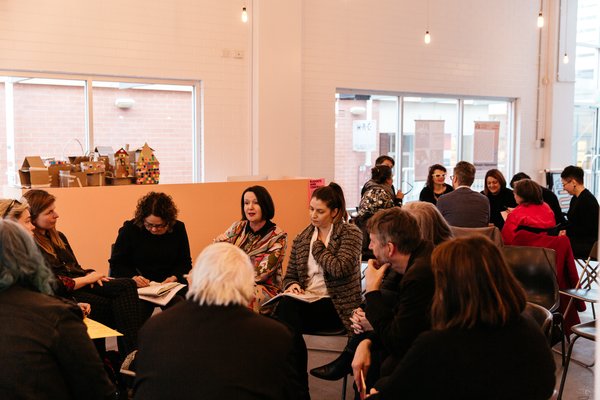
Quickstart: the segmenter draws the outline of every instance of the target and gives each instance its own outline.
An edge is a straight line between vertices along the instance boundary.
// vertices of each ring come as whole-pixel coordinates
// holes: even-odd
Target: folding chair
[[[558,395],[557,400],[561,400],[563,392],[567,374],[569,365],[570,364],[573,347],[575,343],[578,338],[582,337],[589,340],[596,341],[596,320],[576,325],[571,328],[574,335],[574,337],[571,341],[566,358],[566,362],[563,371]],[[585,367],[589,367],[593,366],[593,362],[592,365],[584,365]]]
[[[572,305],[574,300],[579,300],[590,303],[592,307],[593,318],[596,319],[594,305],[599,301],[598,282],[598,277],[599,267],[597,255],[598,247],[598,242],[595,242],[587,259],[583,260],[576,259],[576,261],[583,269],[578,282],[574,289],[569,289],[561,290],[560,293],[570,297],[567,307],[564,314],[566,315]]]

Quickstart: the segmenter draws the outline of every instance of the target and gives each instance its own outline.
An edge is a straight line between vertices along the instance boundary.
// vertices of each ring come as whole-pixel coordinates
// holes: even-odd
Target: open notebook
[[[162,284],[152,281],[148,287],[138,288],[138,297],[143,300],[162,306],[168,304],[177,293],[180,290],[186,286],[186,285],[176,282],[171,282]]]

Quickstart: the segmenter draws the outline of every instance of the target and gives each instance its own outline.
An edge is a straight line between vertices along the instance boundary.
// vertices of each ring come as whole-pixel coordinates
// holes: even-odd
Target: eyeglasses
[[[436,178],[446,177],[446,174],[433,174],[432,176]]]
[[[453,180],[455,176],[454,175],[450,175],[450,179]]]
[[[145,221],[143,223],[145,228],[149,230],[155,229],[159,230],[164,228],[167,227],[168,224],[165,223],[161,224],[152,224]]]

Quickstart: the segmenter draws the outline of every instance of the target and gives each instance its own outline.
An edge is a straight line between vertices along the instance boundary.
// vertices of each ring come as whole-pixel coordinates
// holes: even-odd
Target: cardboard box
[[[50,187],[50,178],[48,170],[39,156],[29,156],[24,159],[22,166],[19,170],[19,174],[21,185],[28,188],[37,188]]]
[[[105,186],[105,173],[87,173],[87,186]]]
[[[72,171],[59,171],[59,183],[60,187],[80,187],[87,186],[87,176],[84,172],[76,171],[78,172]]]
[[[71,164],[55,164],[48,167],[48,171],[50,176],[50,186],[53,187],[60,187],[60,171],[70,171],[71,169]]]

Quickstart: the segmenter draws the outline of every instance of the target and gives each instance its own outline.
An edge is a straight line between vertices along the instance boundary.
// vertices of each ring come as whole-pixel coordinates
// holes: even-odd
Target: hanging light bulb
[[[431,36],[428,30],[427,29],[425,36],[424,35],[424,40],[425,44],[429,44],[431,41]]]
[[[565,53],[563,57],[563,62],[564,64],[568,64],[569,62],[569,58],[566,52]]]
[[[242,8],[241,19],[243,23],[247,23],[248,21],[248,15],[246,7],[244,7]]]
[[[544,18],[542,12],[540,11],[537,18],[537,26],[538,28],[542,28],[544,25]]]

